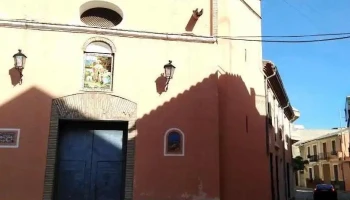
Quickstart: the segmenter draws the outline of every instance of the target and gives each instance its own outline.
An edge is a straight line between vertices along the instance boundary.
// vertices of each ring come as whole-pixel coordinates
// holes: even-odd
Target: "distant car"
[[[334,187],[333,185],[329,184],[317,184],[314,190],[313,195],[313,199],[316,200],[337,200],[337,191]]]

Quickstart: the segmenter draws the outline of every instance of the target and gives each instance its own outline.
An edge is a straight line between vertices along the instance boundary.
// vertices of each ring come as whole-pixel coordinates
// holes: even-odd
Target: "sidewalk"
[[[298,186],[294,188],[297,190],[314,190],[312,188],[300,187],[299,188]]]

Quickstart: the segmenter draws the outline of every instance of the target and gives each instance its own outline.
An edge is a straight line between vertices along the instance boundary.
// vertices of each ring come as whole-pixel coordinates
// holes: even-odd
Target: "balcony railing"
[[[320,153],[318,155],[319,160],[328,160],[328,159],[336,157],[338,154],[338,152],[336,151],[330,151],[332,152]]]
[[[317,162],[319,160],[319,156],[317,155],[308,155],[309,161],[312,162]]]
[[[331,151],[330,154],[334,156],[337,156],[338,154],[338,152],[334,150],[335,151]]]
[[[319,160],[328,160],[331,156],[330,157],[331,153],[320,153],[319,156]]]

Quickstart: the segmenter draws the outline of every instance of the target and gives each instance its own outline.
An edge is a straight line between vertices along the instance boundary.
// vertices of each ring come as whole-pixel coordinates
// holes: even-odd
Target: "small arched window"
[[[182,131],[178,129],[170,129],[165,133],[164,142],[164,152],[165,156],[183,156],[184,154],[184,135]]]
[[[84,79],[83,84],[83,90],[94,91],[112,91],[113,79],[113,62],[114,54],[113,49],[110,44],[104,41],[93,41],[89,43],[84,47],[84,69],[83,76]]]

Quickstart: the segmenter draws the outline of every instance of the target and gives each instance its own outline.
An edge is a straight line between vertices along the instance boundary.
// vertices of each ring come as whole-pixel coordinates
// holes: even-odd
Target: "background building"
[[[264,61],[264,70],[267,82],[266,98],[267,102],[267,137],[270,166],[271,191],[273,199],[289,199],[293,197],[295,188],[294,188],[292,160],[292,146],[291,139],[292,123],[299,118],[300,114],[295,108],[293,108],[289,100],[287,93],[284,88],[283,83],[276,66],[270,61]]]
[[[303,187],[308,187],[313,188],[318,183],[330,183],[334,185],[341,190],[350,190],[350,184],[349,180],[350,176],[349,160],[349,154],[348,150],[349,146],[349,129],[340,129],[336,130],[330,130],[329,133],[307,140],[301,141],[294,144],[299,147],[300,151],[300,156],[302,156],[304,160],[308,160],[309,162],[305,167],[305,171],[298,171],[298,180],[297,185]]]
[[[305,129],[304,127],[300,127],[300,125],[293,125],[294,129],[293,127],[291,135],[292,139],[292,149],[293,147],[292,154],[294,159],[297,156],[301,156],[300,149],[298,145],[299,144],[304,141],[308,141],[308,140],[312,139],[325,135],[329,133],[335,132],[338,130],[334,129]]]
[[[345,114],[345,118],[347,125],[347,127],[350,127],[350,96],[348,96],[346,97],[345,106],[345,110],[344,108]]]
[[[0,200],[70,198],[94,197],[99,198],[144,200],[155,199],[220,199],[224,200],[239,199],[271,199],[271,180],[269,170],[269,149],[266,125],[266,105],[264,75],[261,68],[262,58],[261,44],[221,39],[216,36],[261,35],[260,1],[220,1],[214,0],[174,1],[85,1],[33,1],[17,0],[10,2],[0,1],[0,49],[1,55],[0,68],[0,128],[1,132],[0,169],[2,173],[0,181]],[[294,114],[283,97],[278,97],[289,121],[294,119]],[[277,83],[271,83],[275,95],[286,95]],[[19,57],[12,58],[19,48],[27,58],[25,64]]]

